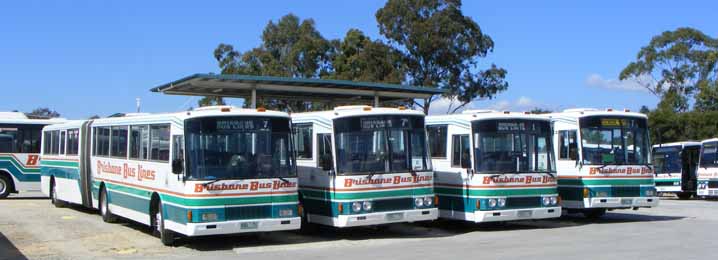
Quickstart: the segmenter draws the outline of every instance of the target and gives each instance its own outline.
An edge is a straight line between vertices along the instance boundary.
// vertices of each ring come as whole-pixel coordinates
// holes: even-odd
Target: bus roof
[[[681,142],[675,142],[659,144],[655,144],[654,143],[653,148],[664,147],[679,146],[683,147],[692,146],[701,146],[701,142],[693,141],[683,141]]]
[[[124,124],[145,123],[149,124],[159,122],[171,122],[182,126],[185,119],[212,116],[253,116],[280,117],[289,118],[288,114],[284,112],[259,109],[252,109],[240,108],[229,106],[212,106],[210,107],[202,107],[187,111],[168,113],[160,113],[150,114],[146,113],[132,114],[127,114],[127,116],[120,116],[120,114],[113,117],[94,119],[92,124],[99,126],[118,124]],[[43,129],[47,130],[53,130],[73,128],[79,127],[88,120],[74,120],[63,124],[48,126]]]
[[[7,124],[41,124],[45,125],[50,124],[54,124],[66,122],[67,120],[63,118],[37,119],[32,119],[27,117],[24,113],[20,112],[0,112],[0,123]]]
[[[217,96],[230,97],[236,97],[251,99],[252,95],[283,100],[322,101],[332,101],[340,103],[359,104],[375,101],[391,101],[412,99],[416,98],[420,99],[429,98],[434,95],[442,94],[446,91],[440,89],[421,86],[413,86],[379,83],[359,82],[344,80],[313,79],[282,77],[242,75],[236,74],[213,74],[195,74],[152,88],[151,91],[175,95]]]
[[[703,140],[701,142],[703,145],[703,143],[714,142],[718,142],[718,138],[713,138],[709,139]]]
[[[646,118],[648,117],[645,114],[633,112],[629,110],[618,110],[610,109],[601,110],[589,108],[576,108],[572,109],[567,109],[561,112],[550,113],[541,115],[553,119],[578,119],[583,117],[594,116],[622,116]]]
[[[468,110],[459,114],[435,115],[428,116],[426,120],[427,125],[430,124],[445,124],[452,123],[467,124],[472,121],[499,119],[525,119],[536,120],[549,121],[549,118],[539,115],[522,112],[501,112],[490,110]]]
[[[312,112],[294,113],[291,114],[292,120],[302,121],[302,119],[318,118],[325,119],[333,119],[345,117],[356,116],[386,115],[411,115],[424,116],[423,112],[416,110],[401,107],[397,108],[385,107],[357,106],[339,106],[332,110]]]

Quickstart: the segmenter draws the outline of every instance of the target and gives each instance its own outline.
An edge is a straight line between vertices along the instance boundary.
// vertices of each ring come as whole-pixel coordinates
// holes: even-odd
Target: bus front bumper
[[[590,198],[584,198],[584,208],[630,208],[641,207],[645,208],[658,206],[659,202],[659,197],[594,197]]]
[[[438,208],[428,208],[426,209],[420,209],[396,211],[381,212],[352,215],[340,215],[332,219],[332,223],[330,225],[337,227],[346,227],[367,226],[394,223],[428,221],[438,219]],[[325,225],[330,223],[321,223]]]
[[[682,187],[679,185],[675,185],[677,186],[656,186],[656,191],[660,193],[669,193],[682,192]]]
[[[561,209],[560,205],[555,207],[530,208],[520,209],[499,210],[487,211],[474,211],[473,221],[478,223],[481,222],[510,221],[519,220],[542,219],[553,218],[557,218],[561,216]]]
[[[294,217],[292,218],[262,219],[226,221],[218,222],[196,223],[187,223],[185,227],[179,227],[186,232],[179,232],[189,236],[200,236],[211,235],[230,234],[273,231],[292,230],[296,230],[300,228],[301,224],[301,217]]]
[[[718,188],[706,188],[704,189],[698,189],[696,194],[698,195],[696,196],[707,196],[711,197],[718,196]]]

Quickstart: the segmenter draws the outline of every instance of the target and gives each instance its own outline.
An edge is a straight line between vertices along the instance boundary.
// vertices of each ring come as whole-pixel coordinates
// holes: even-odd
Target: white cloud
[[[468,109],[485,109],[499,111],[511,111],[516,112],[529,111],[535,108],[541,108],[556,111],[558,111],[554,108],[536,101],[529,97],[525,96],[521,96],[514,100],[508,100],[504,99],[500,100],[476,100],[456,111],[456,114]],[[434,100],[431,104],[429,115],[437,115],[446,114],[450,106],[455,107],[461,104],[457,101],[444,98]]]
[[[604,79],[600,74],[593,73],[588,76],[585,82],[585,84],[591,87],[594,87],[607,89],[628,91],[632,91],[649,92],[646,88],[639,83],[639,81],[648,80],[644,78],[642,79],[616,80],[618,79]]]
[[[436,115],[447,114],[447,111],[450,112],[452,111],[448,111],[450,107],[454,108],[460,105],[460,102],[459,102],[454,99],[450,99],[443,97],[432,102],[431,103],[429,110],[429,115]],[[460,108],[457,112],[460,112],[466,109],[466,105],[465,107]]]

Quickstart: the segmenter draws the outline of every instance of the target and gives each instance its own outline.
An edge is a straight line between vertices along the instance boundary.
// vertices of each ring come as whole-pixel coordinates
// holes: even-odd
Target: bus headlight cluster
[[[204,222],[212,222],[217,221],[218,218],[216,213],[202,213],[201,216],[201,220]]]
[[[432,207],[434,203],[433,201],[433,197],[432,196],[428,196],[426,197],[418,197],[414,198],[414,203],[417,208],[426,207]]]
[[[358,213],[364,211],[364,212],[368,212],[372,210],[373,208],[373,203],[370,201],[354,201],[356,202],[352,202],[351,207],[353,213]]]
[[[293,210],[291,209],[281,209],[283,210],[279,210],[279,216],[282,217],[292,217],[293,215]]]
[[[645,195],[649,197],[654,196],[656,195],[656,191],[652,189],[648,189],[648,191],[647,189]]]
[[[706,189],[707,187],[707,183],[705,182],[700,183],[698,185],[698,189]]]
[[[487,199],[487,206],[491,209],[497,208],[501,208],[506,207],[507,203],[507,199],[504,197],[500,197],[498,198],[491,198]]]
[[[542,197],[542,202],[543,206],[554,206],[558,204],[558,198],[555,196],[544,196],[546,197]]]

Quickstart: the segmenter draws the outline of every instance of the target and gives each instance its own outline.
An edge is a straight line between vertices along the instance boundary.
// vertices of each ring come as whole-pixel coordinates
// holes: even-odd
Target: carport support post
[[[375,93],[374,98],[374,107],[379,107],[379,97],[377,93]]]
[[[251,107],[252,109],[256,109],[257,108],[256,99],[256,87],[253,87],[251,90]]]

